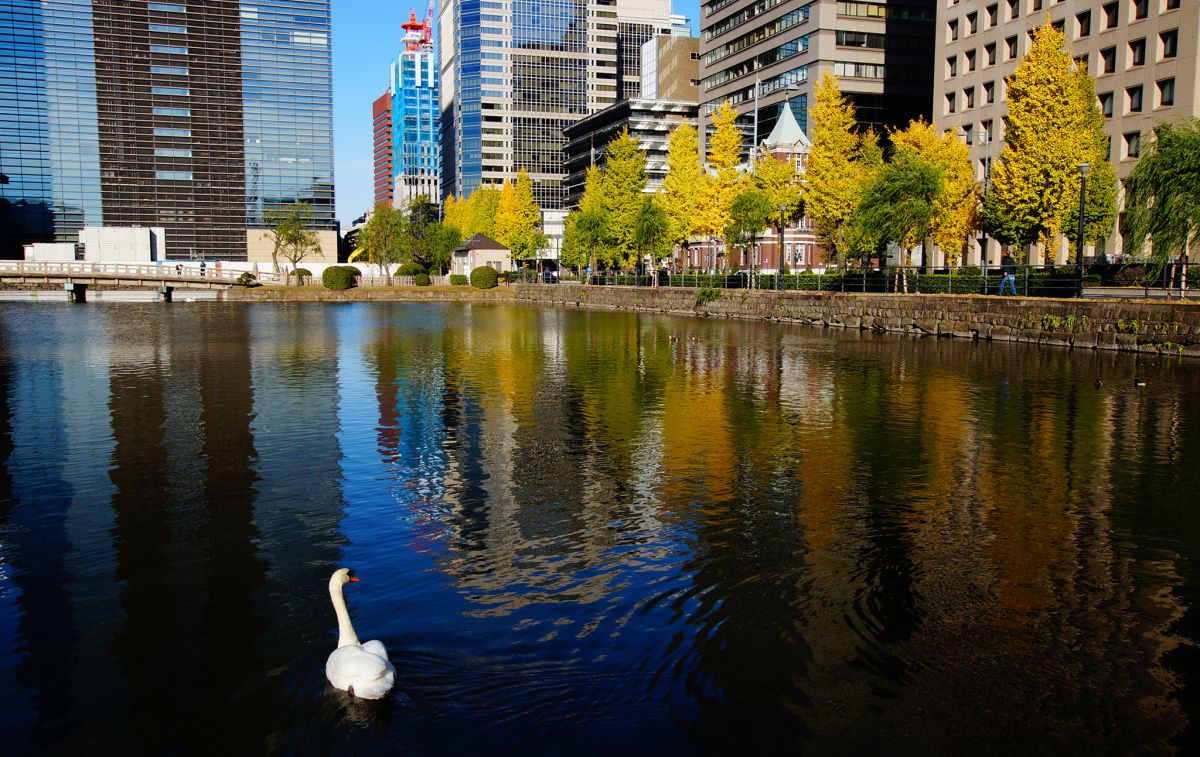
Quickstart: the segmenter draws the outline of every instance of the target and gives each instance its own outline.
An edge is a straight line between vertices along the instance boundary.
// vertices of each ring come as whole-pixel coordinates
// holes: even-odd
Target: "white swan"
[[[329,593],[338,619],[339,633],[338,648],[329,656],[326,666],[326,674],[329,681],[335,688],[346,691],[357,697],[365,699],[381,699],[392,689],[396,672],[389,660],[384,645],[377,640],[360,643],[353,628],[343,594],[343,586],[347,583],[360,581],[349,569],[343,568],[334,572],[329,583]]]

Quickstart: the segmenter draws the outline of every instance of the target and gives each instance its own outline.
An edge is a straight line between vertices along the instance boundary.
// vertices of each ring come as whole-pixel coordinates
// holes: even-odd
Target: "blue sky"
[[[399,51],[402,32],[399,25],[407,20],[410,10],[416,10],[419,19],[426,7],[401,3],[383,3],[378,0],[333,0],[333,42],[336,211],[344,229],[372,205],[371,103],[387,88],[390,61]],[[698,0],[673,0],[674,11],[688,16],[695,30],[699,16]]]

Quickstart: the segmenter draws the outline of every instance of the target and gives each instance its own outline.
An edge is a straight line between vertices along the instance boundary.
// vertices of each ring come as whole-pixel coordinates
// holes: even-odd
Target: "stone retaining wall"
[[[557,285],[514,285],[518,302],[735,318],[796,322],[817,326],[1056,345],[1079,348],[1183,354],[1200,358],[1200,302],[1073,299],[939,295],[904,295],[726,290],[715,301],[699,304],[695,289]]]
[[[512,302],[516,296],[515,287],[499,287],[489,290],[481,290],[466,286],[449,287],[413,287],[409,288],[365,287],[337,291],[316,287],[274,287],[232,288],[225,295],[225,299],[232,301],[271,302],[350,302],[373,301],[448,302]]]

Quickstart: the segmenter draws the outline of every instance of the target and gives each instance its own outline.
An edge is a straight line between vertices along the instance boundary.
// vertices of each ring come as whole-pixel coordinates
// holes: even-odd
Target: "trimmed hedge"
[[[325,269],[322,276],[322,284],[327,288],[333,290],[345,290],[356,286],[356,277],[359,276],[358,269],[350,266],[330,266]]]
[[[414,262],[408,262],[400,266],[394,275],[399,276],[415,276],[426,273],[426,269],[422,266]]]
[[[310,277],[313,275],[311,271],[307,269],[303,268],[295,268],[291,273],[292,276],[299,277]]]
[[[470,280],[471,286],[480,289],[489,289],[497,286],[498,280],[497,274],[495,270],[488,266],[481,266],[473,269],[470,275]]]
[[[450,284],[454,286],[461,286],[466,285],[470,282],[468,276],[464,274],[450,274]]]
[[[414,284],[417,286],[422,287],[431,286],[431,281],[430,276],[424,273],[419,273],[414,276]]]

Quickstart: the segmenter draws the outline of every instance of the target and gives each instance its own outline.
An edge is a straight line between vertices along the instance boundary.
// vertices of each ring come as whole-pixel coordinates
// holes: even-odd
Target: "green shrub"
[[[473,269],[470,275],[470,280],[471,286],[480,289],[489,289],[497,286],[498,280],[497,274],[495,270],[488,266],[481,266]]]
[[[414,276],[414,284],[417,286],[422,287],[431,286],[431,281],[430,276],[424,273],[419,273]]]
[[[468,285],[469,281],[468,276],[464,274],[450,274],[450,284],[456,286]]]
[[[237,283],[246,286],[259,286],[259,285],[253,273],[249,272],[244,272],[237,278]]]
[[[722,294],[720,289],[705,286],[696,290],[696,305],[700,306],[721,298]]]
[[[400,266],[395,273],[396,276],[415,276],[426,273],[426,269],[418,263],[412,262],[408,262]]]
[[[344,265],[346,266],[340,266],[348,271],[350,275],[357,278],[362,276],[362,273],[360,269],[354,266]]]
[[[333,290],[344,290],[355,286],[356,273],[357,269],[349,266],[330,266],[325,269],[322,276],[322,284],[327,288]]]
[[[292,271],[291,275],[297,277],[310,277],[313,275],[311,271],[307,269],[303,268],[297,268]]]

